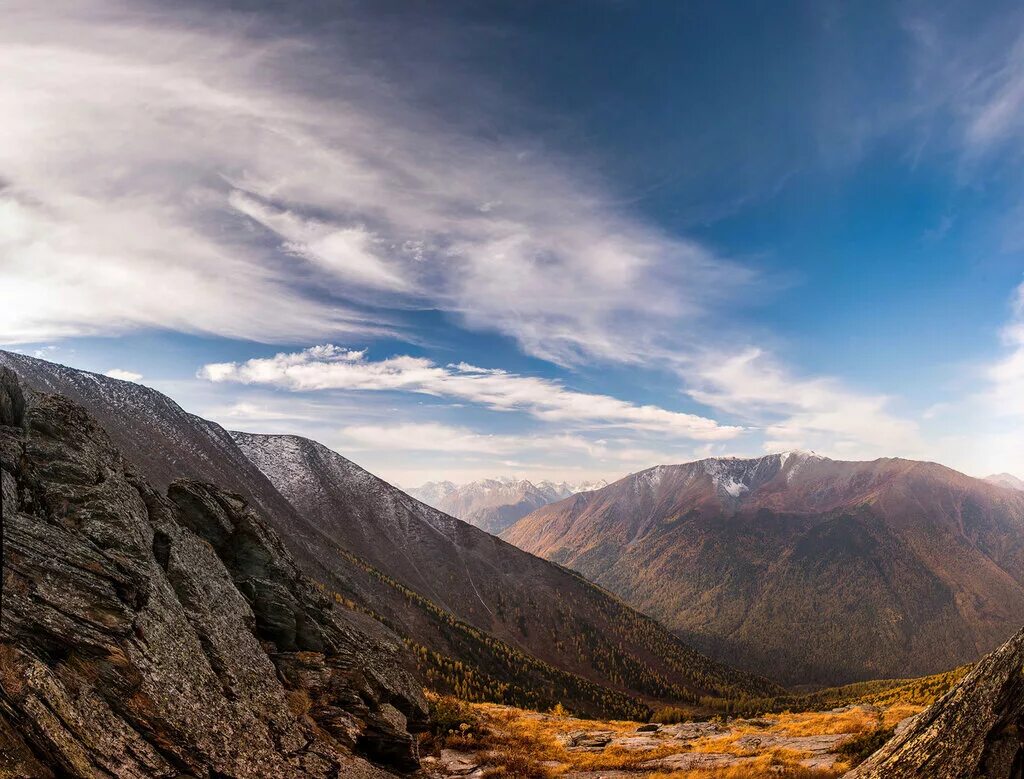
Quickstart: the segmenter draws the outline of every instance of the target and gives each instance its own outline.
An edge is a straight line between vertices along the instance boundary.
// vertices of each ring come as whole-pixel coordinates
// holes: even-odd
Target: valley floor
[[[822,712],[784,713],[749,719],[717,719],[712,721],[657,725],[633,722],[582,720],[556,712],[540,713],[491,704],[468,704],[441,698],[434,703],[449,731],[428,742],[421,775],[426,779],[513,777],[520,779],[620,779],[639,777],[663,779],[746,779],[769,776],[830,779],[839,776],[881,744],[901,722],[920,711],[924,706],[899,703],[887,707],[863,703]]]

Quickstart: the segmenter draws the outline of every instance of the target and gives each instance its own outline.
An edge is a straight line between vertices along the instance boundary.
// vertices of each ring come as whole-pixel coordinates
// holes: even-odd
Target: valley
[[[302,437],[231,432],[186,412],[152,389],[0,351],[5,533],[5,608],[0,705],[0,739],[19,775],[43,777],[64,764],[81,775],[113,770],[111,760],[156,777],[191,765],[245,778],[270,759],[276,775],[375,777],[418,770],[423,777],[755,776],[766,771],[785,776],[837,776],[882,743],[895,726],[978,673],[967,666],[922,679],[865,680],[806,692],[731,665],[744,665],[742,654],[714,660],[581,576],[416,501],[328,448]],[[674,496],[704,495],[704,509],[772,484],[788,463],[765,457],[727,473],[698,464],[722,488],[713,500],[662,469],[637,476],[650,488],[676,478]],[[877,462],[866,474],[816,476],[808,501],[843,506],[852,484],[888,501],[892,478]],[[1021,498],[1003,487],[991,487],[990,502],[971,515],[974,540],[992,545],[1015,521],[1006,514]],[[553,504],[523,519],[527,526],[564,505],[609,507],[624,488],[621,482]],[[198,706],[220,723],[217,739],[194,726]],[[788,467],[836,468],[844,465],[794,457]],[[106,743],[85,723],[98,716],[109,724]],[[1003,542],[997,559],[1014,560],[1019,548]],[[181,676],[199,662],[198,688]],[[40,718],[42,709],[57,711],[64,724]],[[283,748],[287,739],[305,739],[306,747]],[[32,735],[12,724],[37,721]],[[777,489],[765,502],[790,500]],[[1013,696],[990,705],[1018,705]],[[554,519],[546,528],[574,527]],[[168,699],[162,682],[179,691]]]

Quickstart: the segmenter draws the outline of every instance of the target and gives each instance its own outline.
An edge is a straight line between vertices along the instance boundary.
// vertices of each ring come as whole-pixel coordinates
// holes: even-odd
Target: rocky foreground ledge
[[[376,621],[341,607],[301,574],[273,532],[242,500],[211,485],[187,481],[175,482],[165,494],[153,488],[132,468],[92,417],[68,399],[25,389],[11,371],[0,368],[0,478],[3,487],[4,565],[3,613],[0,628],[0,778],[47,779],[54,777],[167,777],[377,779],[417,767],[416,730],[425,726],[427,711],[419,682],[409,669],[402,642]]]
[[[1024,776],[1024,629],[981,661],[960,683],[938,701],[912,720],[868,760],[846,775],[846,779],[907,779],[922,777],[933,779],[1020,779]]]

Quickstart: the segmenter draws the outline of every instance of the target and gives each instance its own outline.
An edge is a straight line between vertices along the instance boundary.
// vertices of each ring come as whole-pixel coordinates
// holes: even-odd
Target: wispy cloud
[[[727,328],[730,307],[761,278],[702,243],[665,231],[628,209],[592,171],[492,125],[484,134],[403,94],[398,80],[346,50],[275,32],[256,14],[237,17],[225,12],[121,0],[7,1],[0,41],[0,342],[29,343],[64,337],[160,329],[291,344],[389,335],[410,340],[409,310],[438,310],[460,327],[506,335],[526,353],[563,365],[607,360],[678,372],[697,400],[763,428],[766,448],[796,445],[851,453],[909,448],[917,436],[913,424],[899,419],[881,394],[857,392],[836,379],[801,376],[760,349],[740,353],[715,342],[724,357],[702,357]],[[316,349],[203,368],[205,379],[303,390],[398,391],[526,415],[564,428],[615,428],[696,441],[750,443],[743,429],[702,416],[571,389],[559,381],[404,356],[371,361],[362,351]],[[980,142],[1012,136],[1018,111],[1015,63],[985,80],[962,82],[976,110],[957,127]],[[218,419],[257,422],[311,421],[266,406],[222,401]],[[515,449],[517,442],[477,434],[434,431],[445,445]],[[629,443],[640,459],[658,449]]]
[[[258,358],[239,363],[217,363],[204,366],[198,376],[212,381],[272,385],[294,390],[398,391],[430,395],[474,403],[493,410],[525,412],[543,421],[617,427],[667,433],[694,440],[721,440],[734,438],[743,431],[739,427],[722,425],[712,419],[649,405],[639,405],[609,396],[573,391],[556,381],[464,364],[441,366],[424,357],[396,356],[377,361],[366,359],[366,352],[326,345],[291,353],[281,353],[269,358]]]
[[[46,3],[8,2],[0,38],[0,114],[0,253],[5,259],[0,335],[7,343],[150,327],[290,343],[341,334],[393,332],[402,328],[401,311],[410,307],[441,308],[467,327],[507,334],[531,354],[564,363],[586,359],[637,360],[659,348],[678,347],[683,323],[701,316],[751,281],[751,274],[694,242],[671,236],[620,209],[598,181],[552,155],[523,154],[516,139],[480,135],[412,104],[392,84],[334,48],[326,55],[306,40],[265,35],[257,15],[239,26],[226,14],[175,13],[154,5],[106,0]],[[332,73],[329,90],[312,74]]]
[[[595,439],[573,434],[497,434],[483,433],[464,427],[431,422],[425,423],[374,424],[351,425],[341,429],[339,445],[347,451],[405,451],[497,455],[536,461],[539,455],[572,457],[592,465],[596,463],[612,463],[621,468],[637,463],[644,466],[662,463],[678,456],[670,446],[659,449],[639,447],[628,439]]]
[[[1024,36],[1020,36],[1002,61],[996,61],[993,67],[973,73],[966,106],[968,118],[966,129],[966,140],[973,145],[986,147],[1018,134],[1024,122]]]
[[[735,414],[764,430],[764,450],[776,451],[799,447],[843,457],[873,457],[897,454],[912,455],[921,451],[921,441],[916,424],[890,411],[890,399],[884,396],[860,393],[829,377],[798,377],[762,350],[751,348],[734,354],[705,355],[690,372],[690,395],[708,406]]]
[[[998,416],[1015,415],[1024,417],[1024,283],[1017,288],[1014,296],[1012,319],[1003,330],[1003,338],[1008,350],[1007,354],[995,364],[988,368],[987,375],[990,387],[984,398],[992,412]]]
[[[142,374],[128,370],[118,368],[114,368],[105,372],[105,375],[109,377],[125,381],[134,382],[138,382],[142,380],[143,376]]]

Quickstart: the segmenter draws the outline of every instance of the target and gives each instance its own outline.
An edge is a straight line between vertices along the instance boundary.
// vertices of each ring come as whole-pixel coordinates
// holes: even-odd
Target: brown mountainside
[[[526,550],[571,567],[656,618],[711,655],[784,682],[829,684],[874,678],[925,675],[972,661],[996,646],[1024,622],[1024,495],[931,463],[887,458],[871,462],[840,462],[802,452],[752,459],[715,459],[645,470],[602,489],[546,506],[519,521],[502,536]]]

